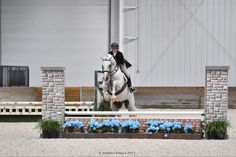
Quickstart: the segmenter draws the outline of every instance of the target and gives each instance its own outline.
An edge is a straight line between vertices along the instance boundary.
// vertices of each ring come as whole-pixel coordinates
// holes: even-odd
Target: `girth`
[[[116,92],[115,95],[118,95],[122,93],[126,87],[127,85],[127,83],[125,82],[121,89]],[[108,89],[108,94],[112,95],[112,94]]]

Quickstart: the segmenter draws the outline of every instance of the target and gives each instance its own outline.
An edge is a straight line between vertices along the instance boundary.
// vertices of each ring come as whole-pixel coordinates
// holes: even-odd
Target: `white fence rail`
[[[179,119],[199,119],[203,120],[204,118],[204,111],[202,110],[193,111],[185,110],[155,110],[157,111],[150,110],[142,111],[144,110],[132,111],[93,111],[94,109],[94,102],[65,102],[65,115],[70,117],[87,116],[103,116],[105,115],[125,117],[128,116],[135,116],[139,118],[148,118],[153,117],[158,118]],[[0,102],[0,115],[42,115],[42,102]]]
[[[0,102],[0,115],[42,115],[42,102]],[[65,111],[72,112],[92,111],[94,108],[94,102],[65,102]]]
[[[28,102],[0,102],[0,106],[5,105],[42,105],[42,102],[40,101],[41,102],[37,101],[31,101],[33,102],[26,101]],[[78,102],[65,102],[65,105],[92,105],[95,103],[91,101],[80,101]]]

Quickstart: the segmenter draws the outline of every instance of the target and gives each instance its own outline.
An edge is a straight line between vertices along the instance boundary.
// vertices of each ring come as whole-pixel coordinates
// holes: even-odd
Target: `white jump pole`
[[[77,112],[71,112],[69,111],[64,113],[67,115],[72,115],[70,116],[77,115],[198,115],[198,116],[203,114],[203,111],[190,111],[186,112],[182,111],[127,111],[129,112],[125,111],[90,111],[86,112],[88,111],[81,112],[83,111]]]

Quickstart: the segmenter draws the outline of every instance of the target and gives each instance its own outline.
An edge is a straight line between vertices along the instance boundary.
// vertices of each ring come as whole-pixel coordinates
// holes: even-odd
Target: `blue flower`
[[[150,126],[146,129],[146,133],[147,131],[149,135],[150,134],[157,133],[159,129],[159,127],[157,127],[150,125],[152,126]]]
[[[184,132],[187,133],[191,132],[192,130],[192,126],[188,124],[186,124],[184,128]]]
[[[188,131],[188,133],[193,131],[191,125],[186,125],[184,130],[184,128],[182,122],[178,121],[171,122],[167,121],[149,121],[144,124],[148,125],[148,128],[146,130],[149,134],[156,133],[160,130],[162,131],[160,132],[169,132],[169,133],[173,131],[179,130],[180,131],[185,130],[186,134]],[[159,129],[156,129],[157,128]]]
[[[75,121],[73,121],[72,125],[73,125],[78,128],[82,128],[84,126],[82,122],[77,120]]]
[[[162,123],[159,121],[149,121],[145,123],[146,125],[153,126],[157,126]]]
[[[126,122],[125,120],[122,124],[122,127],[124,127],[128,128],[132,130],[139,129],[140,125],[141,126],[139,122],[138,121],[128,120]]]
[[[161,126],[160,124],[160,128],[164,130],[165,128],[166,127],[162,124]]]
[[[102,126],[109,127],[112,125],[109,120],[103,120],[102,125]]]
[[[75,127],[79,128],[83,128],[84,125],[83,124],[81,121],[75,120],[77,121],[67,121],[64,123],[63,128],[72,127],[72,126]]]
[[[94,130],[95,130],[101,127],[102,125],[98,122],[94,120],[90,120],[89,125],[89,127],[93,129]]]
[[[111,128],[115,127],[119,127],[121,124],[122,123],[118,120],[112,119],[114,120],[109,121],[111,120],[103,120],[103,121],[101,125],[105,127],[111,127]]]
[[[120,127],[121,126],[121,122],[118,120],[113,119],[113,120],[110,121],[111,125],[111,127]]]
[[[63,128],[70,127],[72,126],[70,121],[66,121],[63,125]]]
[[[175,123],[173,126],[174,129],[181,129],[182,127],[182,125],[180,124]]]

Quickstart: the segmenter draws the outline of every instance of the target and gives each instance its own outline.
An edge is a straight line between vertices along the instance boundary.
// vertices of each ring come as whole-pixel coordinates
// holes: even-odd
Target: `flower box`
[[[198,140],[202,139],[202,134],[195,134],[177,133],[169,133],[171,134],[165,133],[150,134],[144,133],[78,133],[74,132],[72,133],[66,133],[64,134],[64,138],[120,138],[137,139],[179,139],[194,140]]]
[[[65,128],[72,126],[77,126],[77,130],[74,130],[70,132],[66,131],[64,133],[64,138],[117,138],[140,139],[191,139],[202,139],[202,132],[198,130],[195,130],[192,126],[187,123],[183,123],[178,121],[171,122],[167,121],[149,121],[145,123],[141,123],[136,120],[129,120],[121,121],[114,119],[110,120],[106,119],[99,121],[92,119],[88,123],[83,124],[82,122],[76,121],[68,121],[64,124]],[[83,127],[84,132],[80,132],[79,128]]]

